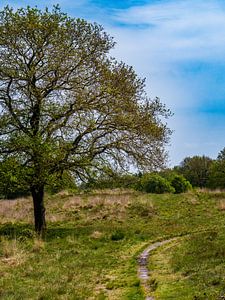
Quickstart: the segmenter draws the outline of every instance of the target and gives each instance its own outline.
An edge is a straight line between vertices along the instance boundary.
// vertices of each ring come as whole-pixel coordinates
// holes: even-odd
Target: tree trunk
[[[32,188],[31,186],[31,191],[33,199],[34,212],[35,230],[38,235],[42,237],[44,237],[45,232],[46,228],[45,214],[44,199],[44,186],[33,186]]]

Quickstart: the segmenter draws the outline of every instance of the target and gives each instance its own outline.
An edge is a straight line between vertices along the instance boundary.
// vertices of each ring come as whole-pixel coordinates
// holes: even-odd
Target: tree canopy
[[[166,157],[164,147],[168,140],[170,132],[163,120],[170,115],[170,111],[165,108],[157,98],[152,100],[147,97],[144,89],[145,85],[144,81],[137,76],[133,68],[110,57],[109,52],[115,45],[114,41],[103,29],[101,25],[89,23],[81,19],[74,19],[61,12],[58,7],[54,7],[50,12],[47,8],[43,11],[29,7],[16,10],[6,7],[0,14],[0,156],[1,162],[12,156],[22,168],[21,180],[29,185],[33,197],[36,231],[41,232],[45,225],[43,199],[44,187],[52,174],[60,175],[65,171],[71,171],[82,180],[96,172],[104,172],[107,168],[118,169],[128,168],[132,164],[138,168],[151,170],[162,166]]]
[[[209,177],[209,170],[211,165],[213,161],[212,159],[206,156],[196,156],[198,155],[191,157],[187,157],[181,162],[180,166],[174,168],[179,172],[195,187],[206,187]]]

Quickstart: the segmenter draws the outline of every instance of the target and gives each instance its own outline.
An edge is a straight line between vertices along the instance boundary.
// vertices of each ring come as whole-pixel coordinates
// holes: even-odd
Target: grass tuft
[[[25,261],[25,252],[22,248],[21,243],[16,239],[8,239],[4,237],[2,237],[1,240],[1,247],[0,258],[1,262],[10,266],[17,266],[21,264]]]

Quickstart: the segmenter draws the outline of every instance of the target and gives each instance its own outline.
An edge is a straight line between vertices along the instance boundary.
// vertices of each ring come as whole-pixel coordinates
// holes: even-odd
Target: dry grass
[[[218,202],[218,206],[219,210],[224,211],[225,211],[225,199],[220,199]]]
[[[33,248],[32,250],[34,251],[32,252],[39,253],[45,248],[45,244],[43,240],[39,239],[34,239]]]
[[[81,215],[85,216],[86,222],[92,222],[93,220],[110,219],[114,219],[116,215],[118,219],[123,219],[125,216],[127,207],[129,206],[132,201],[132,195],[127,193],[115,194],[108,194],[102,193],[104,194],[98,194],[86,195],[74,196],[67,199],[64,203],[61,210],[61,218],[63,215],[68,217],[68,214],[75,216]]]
[[[128,207],[132,209],[135,203],[134,199],[138,196],[138,203],[147,207],[149,211],[153,212],[154,208],[152,202],[148,196],[138,193],[133,193],[129,190],[103,190],[97,191],[97,190],[93,192],[95,193],[87,194],[72,195],[64,191],[50,198],[47,194],[45,198],[46,214],[46,218],[48,222],[62,222],[68,220],[68,219],[85,218],[87,223],[96,220],[106,219],[110,220],[115,218],[116,215],[119,220],[124,219]],[[14,200],[0,200],[0,223],[14,222],[13,223],[20,221],[28,223],[33,223],[33,208],[32,199],[30,198],[21,198]]]
[[[91,238],[98,239],[102,237],[103,235],[103,233],[99,231],[93,231],[91,235],[90,236]]]
[[[130,203],[132,196],[132,195],[127,193],[115,194],[107,194],[103,193],[101,194],[95,194],[87,196],[75,196],[70,198],[64,203],[63,208],[65,210],[79,208],[90,208],[98,206],[111,207],[111,206],[120,205],[125,206]]]
[[[193,205],[195,205],[199,204],[199,199],[198,201],[197,197],[193,197],[193,195],[190,195],[192,196],[188,198],[188,202]]]
[[[225,193],[225,189],[221,189],[219,188],[215,189],[201,188],[197,188],[196,191],[201,193],[202,191],[202,193],[217,194]]]
[[[104,195],[122,195],[127,194],[134,195],[134,190],[130,189],[123,189],[118,188],[114,189],[106,189],[96,190],[92,190],[91,194]]]
[[[88,215],[90,219],[95,219],[107,217],[115,214],[122,218],[126,209],[134,196],[129,190],[102,190],[100,191],[95,191],[91,194],[82,194],[74,196],[65,191],[61,192],[52,198],[47,195],[45,200],[46,210],[46,217],[48,221],[53,222],[64,221],[68,219],[68,214],[73,213],[79,213],[82,211],[93,211],[93,214]],[[0,223],[14,222],[13,223],[20,221],[28,223],[33,223],[33,206],[31,197],[26,198],[19,198],[15,200],[0,200]]]
[[[19,198],[15,200],[0,200],[0,223],[23,221],[29,223],[31,223],[33,219],[33,211],[32,202],[31,198]]]
[[[2,237],[1,242],[0,248],[1,252],[0,261],[5,264],[13,266],[17,266],[24,262],[26,257],[25,253],[20,244],[16,239],[10,240],[3,238]]]

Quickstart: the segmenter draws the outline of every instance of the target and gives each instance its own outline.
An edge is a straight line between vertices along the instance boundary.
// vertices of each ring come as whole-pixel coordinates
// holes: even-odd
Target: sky
[[[30,0],[0,0],[0,9],[7,5],[15,8],[35,5],[39,8],[50,7],[55,4],[59,4],[63,12],[67,12],[70,16],[83,18],[89,21],[101,24],[108,33],[113,36],[117,44],[110,54],[118,60],[122,60],[129,65],[133,66],[139,76],[146,79],[146,90],[150,98],[158,97],[175,114],[167,121],[168,125],[173,131],[169,147],[169,166],[177,165],[187,156],[204,155],[214,158],[225,146],[225,35],[224,31],[225,25],[225,0],[219,0],[116,0],[112,1],[100,0],[43,0],[36,1]]]

